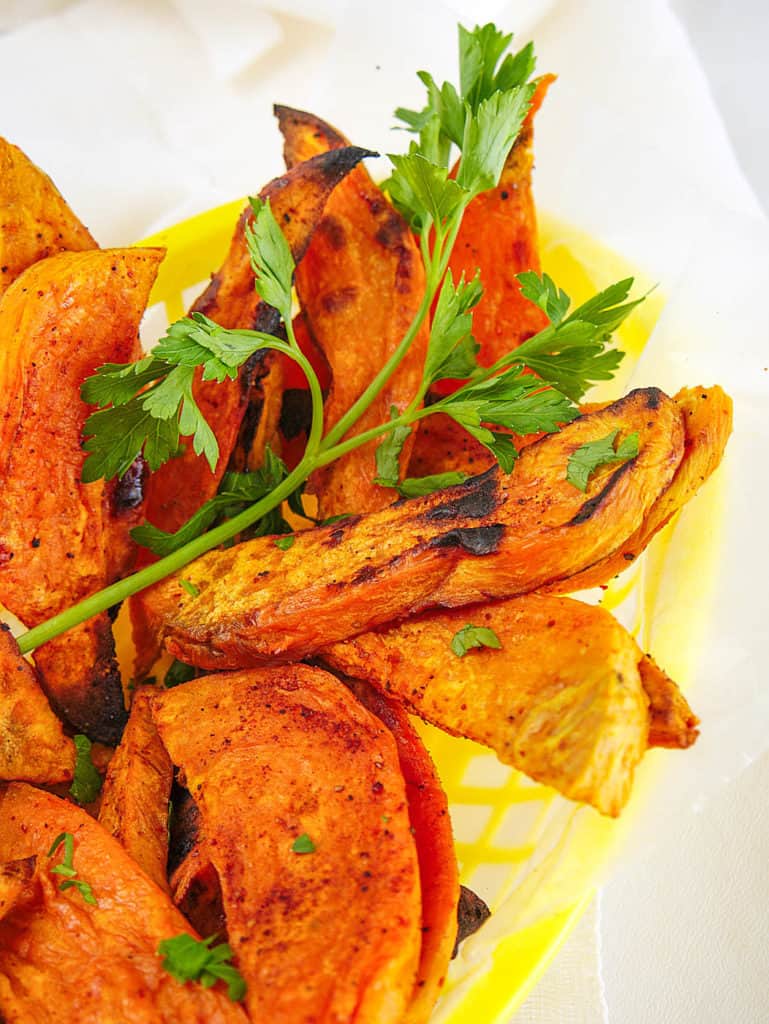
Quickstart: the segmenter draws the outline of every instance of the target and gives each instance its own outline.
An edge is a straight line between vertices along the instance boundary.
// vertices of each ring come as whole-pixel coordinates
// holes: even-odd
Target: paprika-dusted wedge
[[[0,601],[29,628],[35,626],[114,581],[118,567],[115,560],[116,530],[126,535],[131,522],[113,519],[112,488],[101,480],[83,485],[82,431],[90,408],[80,399],[80,384],[104,362],[129,362],[136,357],[139,325],[163,250],[137,248],[60,254],[34,264],[17,279],[0,300],[0,383],[6,404],[0,426]],[[104,613],[37,649],[35,658],[42,684],[55,710],[77,731],[110,745],[117,742],[125,720],[122,691],[116,664],[109,617]]]
[[[75,753],[73,741],[64,735],[62,725],[51,709],[41,688],[34,669],[22,656],[14,639],[6,628],[0,628],[0,781],[18,780],[40,784],[53,784],[72,781]]]
[[[252,1020],[283,1024],[312,1020],[318,1024],[399,1024],[412,994],[420,947],[421,906],[417,860],[396,746],[389,732],[336,678],[319,669],[296,665],[200,678],[156,697],[153,706],[158,731],[199,809],[208,854],[219,875],[229,943],[248,986],[246,1006]]]
[[[427,613],[388,628],[333,645],[323,652],[323,659],[339,671],[365,678],[412,711],[445,731],[490,746],[501,760],[573,799],[589,803],[605,814],[617,815],[629,796],[635,767],[649,744],[656,743],[661,730],[671,739],[677,732],[681,747],[690,745],[688,722],[697,721],[674,683],[657,668],[652,704],[643,682],[654,663],[641,672],[643,657],[634,639],[605,609],[567,598],[532,593],[501,602]],[[467,624],[493,632],[500,646],[472,648],[460,657],[452,649],[452,640]]]
[[[163,968],[157,945],[162,941],[192,931],[182,915],[174,908],[168,896],[147,877],[118,842],[83,810],[50,794],[20,783],[12,783],[0,793],[0,863],[16,865],[14,901],[0,920],[0,1017],[21,1024],[59,1024],[64,1021],[97,1024],[115,1021],[148,1024],[246,1024],[247,1018],[240,1005],[230,1002],[223,984],[209,990],[196,983],[181,984]],[[53,873],[51,869],[62,863],[63,846],[49,856],[54,840],[64,832],[73,835],[73,869],[78,880],[90,886],[95,905],[86,901],[77,887],[59,888],[70,876]],[[19,879],[18,862],[30,857],[35,861],[30,877]]]
[[[599,411],[578,418],[562,430],[524,448],[511,476],[493,469],[458,486],[392,505],[386,510],[297,534],[291,549],[281,552],[268,537],[209,554],[185,567],[182,575],[198,593],[194,597],[175,575],[140,596],[149,627],[164,636],[169,650],[186,662],[207,667],[229,667],[300,658],[325,646],[429,607],[461,605],[524,593],[576,574],[617,549],[636,530],[673,477],[683,452],[683,430],[679,407],[656,388],[637,390]],[[567,480],[568,459],[578,448],[617,430],[623,436],[638,433],[639,454],[620,465],[602,466],[592,476],[585,494]]]
[[[48,176],[42,171],[16,146],[0,137],[0,296],[26,268],[47,257],[65,251],[82,251],[97,248],[96,243],[84,225],[80,222]]]
[[[420,962],[412,996],[403,1024],[422,1024],[427,1021],[443,986],[456,939],[459,890],[458,871],[447,798],[430,755],[401,703],[390,698],[366,681],[369,672],[360,665],[357,678],[346,681],[357,698],[386,725],[395,739],[400,767],[406,786],[410,821],[418,854],[422,902]]]
[[[191,444],[185,444],[182,455],[165,463],[150,479],[148,491],[147,520],[162,530],[174,533],[216,491],[234,450],[238,449],[235,469],[256,468],[261,462],[264,448],[278,424],[282,391],[282,364],[274,351],[260,350],[242,368],[236,380],[204,381],[199,369],[193,388],[195,399],[218,441],[220,457],[213,473],[204,455],[196,455]],[[368,152],[352,146],[310,160],[264,187],[259,196],[270,201],[272,210],[286,237],[296,261],[301,261],[332,191]],[[253,216],[248,206],[239,219],[224,263],[192,308],[224,327],[250,329],[275,334],[280,322],[276,311],[261,301],[254,287],[255,278],[243,230]]]
[[[151,688],[141,688],[134,696],[128,722],[120,743],[109,765],[102,792],[99,821],[108,832],[115,837],[151,879],[162,888],[167,889],[166,868],[168,849],[169,800],[173,778],[173,768],[167,753],[158,736],[150,710]]]
[[[297,291],[309,332],[324,354],[333,377],[325,406],[325,430],[332,428],[377,375],[404,337],[424,298],[425,276],[421,255],[409,227],[362,166],[356,167],[334,191],[296,276]],[[375,484],[377,440],[347,454],[314,474],[312,485],[317,494],[320,517],[380,510],[392,501],[393,491]],[[421,379],[429,331],[425,322],[394,375],[355,425],[350,437],[388,420],[392,406],[402,412],[416,395]],[[348,144],[341,134],[313,114],[278,106],[274,107],[284,139],[284,157],[290,169],[313,155]],[[413,442],[410,436],[404,446],[400,460],[404,474]]]

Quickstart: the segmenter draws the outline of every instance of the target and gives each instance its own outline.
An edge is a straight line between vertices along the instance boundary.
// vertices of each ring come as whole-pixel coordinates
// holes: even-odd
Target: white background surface
[[[389,94],[363,101],[318,75],[319,49],[331,39],[331,30],[320,24],[309,34],[300,16],[315,5],[299,0],[271,5],[282,12],[277,25],[258,3],[247,0],[179,0],[92,2],[75,7],[64,0],[0,0],[0,27],[23,26],[0,41],[0,82],[5,100],[0,129],[48,170],[103,244],[122,244],[190,213],[254,189],[281,168],[279,144],[267,103],[275,98],[334,116],[335,104],[353,108],[349,133],[364,144],[378,144],[359,130],[380,115],[376,102],[393,106]],[[769,1018],[769,760],[766,756],[718,792],[699,813],[671,821],[643,861],[617,874],[604,890],[601,936],[606,1008],[610,1024],[761,1024]],[[659,242],[664,227],[680,246],[694,230],[672,157],[685,124],[664,118],[666,134],[655,137],[653,118],[644,122],[644,96],[605,89],[606,75],[630,60],[664,68],[669,35],[635,34],[633,0],[603,4],[605,20],[612,20],[616,52],[606,54],[585,44],[578,58],[584,78],[594,75],[598,110],[585,112],[585,122],[560,120],[558,138],[550,137],[543,117],[538,182],[554,206],[585,185],[557,163],[604,112],[616,106],[616,148],[626,161],[627,208],[623,217],[600,222],[603,165],[595,167],[592,214],[602,234],[621,250],[649,265],[674,258]],[[674,7],[688,28],[743,167],[756,192],[769,207],[769,149],[766,107],[769,96],[769,5],[763,0],[675,0]],[[603,1011],[594,999],[595,952],[592,931],[582,928],[519,1018],[539,1024],[599,1024]],[[744,213],[756,210],[749,192],[732,170],[725,137],[703,114],[696,74],[647,83],[650,95],[669,87],[669,103],[684,121],[691,102],[692,132],[705,123],[713,146],[686,186]],[[557,71],[572,58],[573,34],[561,31],[555,16],[578,23],[580,4],[521,0],[508,8],[505,24],[523,28],[538,17]],[[633,151],[657,147],[660,178],[670,175],[670,203],[656,220],[641,211],[647,173],[632,177]],[[423,29],[420,3],[401,4],[411,18],[401,60],[407,71],[427,63],[426,49],[452,54],[444,73],[453,71],[453,45]],[[622,132],[623,104],[645,125],[643,133]],[[452,4],[482,19],[501,4]],[[36,12],[61,8],[59,20],[33,21]],[[365,24],[364,3],[345,21]],[[346,68],[370,51],[344,53]],[[764,305],[765,295],[745,295],[745,301]],[[568,83],[558,102],[569,110]],[[732,184],[726,200],[720,189],[726,179]],[[725,359],[731,345],[725,328]],[[756,542],[766,545],[764,529]]]
[[[699,816],[690,816],[673,825],[644,864],[618,873],[603,890],[601,934],[604,985],[609,1024],[763,1024],[769,1020],[769,757],[765,756],[710,801]],[[674,9],[681,15],[705,71],[740,162],[765,210],[769,210],[769,134],[766,130],[769,93],[769,6],[764,0],[675,0]]]

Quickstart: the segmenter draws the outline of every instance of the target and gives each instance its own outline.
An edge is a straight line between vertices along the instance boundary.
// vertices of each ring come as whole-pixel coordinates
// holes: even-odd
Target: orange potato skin
[[[0,297],[19,275],[28,267],[45,258],[66,251],[81,251],[98,248],[96,242],[85,227],[74,214],[49,177],[45,174],[16,146],[0,137]]]
[[[365,670],[359,673],[360,678],[347,681],[356,697],[388,727],[396,742],[400,767],[406,786],[410,822],[417,848],[422,899],[422,940],[419,967],[412,997],[404,1018],[404,1024],[423,1024],[428,1020],[443,985],[455,944],[459,893],[458,870],[447,798],[430,755],[401,704],[390,699],[367,682],[368,674]]]
[[[684,428],[684,454],[677,471],[670,485],[660,496],[636,531],[617,550],[567,581],[554,582],[548,589],[556,593],[571,592],[606,584],[625,569],[641,554],[653,537],[696,492],[720,464],[733,426],[733,404],[731,398],[718,386],[707,388],[701,387],[681,389],[673,399],[681,411]]]
[[[103,362],[125,362],[135,357],[139,324],[163,251],[158,249],[128,249],[65,253],[51,257],[28,268],[0,299],[0,332],[5,340],[0,352],[0,377],[5,398],[5,414],[0,424],[0,601],[30,628],[112,582],[116,571],[116,534],[126,535],[130,522],[117,523],[110,512],[113,490],[100,481],[85,485],[80,481],[85,454],[81,447],[83,426],[90,409],[79,398],[80,385]],[[44,688],[56,711],[78,730],[106,743],[117,742],[125,717],[108,616],[101,615],[37,650],[36,661]]]
[[[358,167],[336,188],[296,275],[297,292],[310,334],[325,355],[333,378],[325,405],[325,428],[330,430],[366,388],[398,346],[420,307],[425,292],[425,275],[419,249],[405,220],[398,214],[362,165]],[[393,499],[393,492],[372,482],[376,474],[375,456],[377,440],[349,453],[313,475],[312,486],[317,495],[320,519],[351,512],[369,512],[385,508]],[[426,322],[390,382],[361,417],[349,437],[389,419],[391,406],[402,412],[414,398],[420,383],[429,334]],[[284,155],[288,168],[318,153],[347,144],[343,136],[313,115],[283,107],[275,107],[285,141]],[[401,464],[405,471],[413,442],[409,437],[402,453]]]
[[[0,781],[18,780],[40,784],[66,783],[72,780],[75,756],[73,742],[64,735],[61,723],[51,709],[31,665],[23,658],[14,639],[6,629],[0,628]]]
[[[231,1003],[221,985],[208,991],[196,984],[181,985],[164,970],[156,950],[160,941],[191,930],[169,899],[141,870],[115,839],[81,809],[54,796],[21,783],[11,783],[0,797],[0,864],[36,856],[36,870],[32,882],[0,923],[0,1015],[16,1024],[52,1024],[66,1020],[94,1024],[130,1021],[134,1024],[188,1024],[245,1024],[247,1018],[240,1006]],[[75,888],[62,893],[50,868],[61,859],[61,852],[49,860],[48,852],[56,835],[65,831],[74,834],[74,864],[79,878],[91,884],[98,906],[87,905]]]
[[[327,645],[429,607],[456,606],[528,592],[581,571],[621,545],[637,528],[672,478],[683,452],[683,429],[677,405],[654,388],[635,391],[602,410],[579,418],[562,430],[525,448],[511,477],[496,470],[427,497],[398,502],[384,511],[299,533],[289,551],[280,551],[268,537],[209,554],[185,567],[182,575],[201,591],[193,598],[173,575],[140,596],[149,625],[164,637],[169,650],[184,661],[213,669],[301,658]],[[639,434],[639,455],[618,468],[608,465],[594,474],[585,495],[566,480],[568,457],[583,444],[613,431]]]
[[[69,251],[76,252],[97,249],[98,245],[67,204],[49,177],[33,164],[19,148],[0,138],[0,296],[27,267],[50,256]],[[120,579],[133,569],[137,547],[130,537],[130,529],[142,521],[142,466],[135,466],[123,481],[110,481],[105,485],[104,504],[105,529],[112,533],[104,547],[111,557],[109,580]],[[130,359],[140,358],[138,335]]]
[[[155,728],[150,706],[151,694],[146,688],[139,691],[134,695],[130,716],[121,741],[109,765],[103,788],[98,820],[108,833],[114,836],[143,870],[159,887],[167,890],[166,866],[168,851],[168,806],[173,778],[173,766]]]
[[[255,354],[242,369],[237,380],[203,382],[199,373],[193,389],[198,406],[217,437],[221,456],[213,473],[204,457],[195,455],[191,445],[186,443],[183,455],[166,463],[152,477],[148,486],[147,519],[164,531],[175,532],[207,500],[215,494],[237,442],[251,397],[266,407],[266,419],[273,423],[277,420],[282,392],[282,364],[274,352],[263,350]],[[270,200],[273,212],[285,234],[296,261],[301,260],[331,192],[365,154],[363,150],[350,147],[319,158],[269,183],[259,195]],[[276,311],[260,301],[254,287],[254,275],[244,235],[244,225],[253,218],[248,206],[239,218],[225,262],[192,308],[226,328],[256,329],[273,335],[280,325]],[[252,451],[251,464],[260,464],[263,451]],[[251,450],[251,443],[241,443],[242,450]],[[253,387],[258,384],[260,392],[253,396]],[[143,561],[153,561],[153,556],[147,554]],[[271,439],[264,435],[259,443]]]
[[[469,281],[479,269],[483,288],[483,296],[473,312],[473,334],[481,347],[478,358],[481,365],[488,366],[546,326],[548,321],[543,311],[522,296],[516,274],[529,270],[540,271],[535,205],[531,185],[531,173],[533,165],[533,118],[555,76],[546,75],[540,78],[531,107],[517,140],[510,152],[497,187],[476,197],[466,210],[449,263],[455,282],[463,272]]]
[[[414,982],[420,947],[420,895],[416,852],[409,828],[408,806],[394,742],[387,729],[363,708],[337,679],[322,670],[298,665],[198,679],[157,696],[153,705],[158,731],[199,808],[207,848],[220,879],[229,940],[249,988],[246,1005],[252,1020],[288,1024],[300,1021],[384,1024],[400,1022]],[[314,853],[302,855],[291,851],[294,838],[306,832],[316,845]]]
[[[604,814],[617,815],[629,796],[635,766],[646,749],[649,732],[648,702],[637,667],[641,656],[633,639],[604,609],[565,598],[529,594],[502,602],[432,613],[331,646],[321,655],[334,669],[365,678],[435,726],[491,747],[502,760],[570,798],[592,804]],[[492,629],[500,640],[502,649],[475,648],[460,658],[450,649],[453,636],[468,623]]]

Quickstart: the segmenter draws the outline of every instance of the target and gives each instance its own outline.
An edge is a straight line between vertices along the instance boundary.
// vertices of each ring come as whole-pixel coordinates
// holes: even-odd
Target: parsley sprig
[[[198,982],[203,988],[211,988],[219,981],[223,981],[227,986],[228,997],[233,1001],[243,1000],[247,991],[247,985],[242,975],[230,962],[233,955],[231,947],[226,943],[220,943],[214,946],[215,935],[198,940],[188,933],[182,933],[169,939],[161,941],[158,947],[158,955],[163,957],[162,966],[169,974],[182,984],[192,981]]]
[[[73,779],[69,792],[78,804],[83,805],[93,802],[100,793],[102,786],[102,779],[92,760],[91,752],[92,744],[88,737],[82,734],[78,734],[73,737],[76,755]]]
[[[98,902],[94,895],[90,884],[77,877],[78,873],[74,866],[74,835],[69,832],[63,832],[56,837],[48,853],[48,859],[52,858],[63,844],[64,852],[62,861],[51,868],[51,874],[63,876],[63,880],[59,884],[60,891],[66,891],[71,888],[75,888],[87,904],[98,906]]]
[[[612,334],[638,302],[627,298],[632,280],[620,281],[569,313],[570,300],[547,275],[520,275],[523,294],[545,311],[550,322],[543,330],[486,370],[477,365],[478,346],[472,335],[472,312],[483,292],[479,278],[454,280],[447,267],[465,209],[475,196],[496,185],[529,108],[535,88],[533,49],[528,45],[515,54],[507,53],[512,37],[489,25],[459,32],[459,88],[447,82],[439,87],[427,72],[418,73],[428,93],[422,111],[397,110],[396,115],[415,136],[406,155],[391,155],[392,173],[385,186],[393,202],[417,233],[427,282],[421,304],[399,344],[362,394],[328,431],[323,433],[323,397],[319,381],[295,339],[291,318],[294,259],[267,201],[252,200],[253,220],[244,229],[259,296],[282,314],[287,340],[255,331],[223,329],[199,313],[176,322],[149,356],[134,364],[102,366],[82,387],[83,399],[100,407],[86,422],[84,480],[122,475],[141,453],[153,469],[178,453],[183,436],[214,468],[220,456],[216,439],[194,400],[193,383],[198,372],[206,380],[234,379],[245,362],[260,348],[273,348],[295,360],[307,378],[312,402],[312,418],[304,456],[291,473],[268,452],[265,467],[255,474],[225,474],[218,494],[173,535],[146,524],[133,535],[162,559],[94,595],[18,638],[21,651],[26,654],[59,634],[175,572],[208,551],[235,538],[286,530],[279,508],[289,498],[295,512],[301,512],[301,489],[311,473],[366,443],[378,439],[376,482],[409,497],[461,482],[464,474],[452,473],[400,480],[401,448],[420,420],[436,413],[445,413],[493,453],[503,471],[512,472],[518,453],[511,434],[556,430],[579,414],[576,403],[594,382],[611,378],[623,355],[609,347]],[[389,421],[355,435],[353,428],[387,384],[432,313],[427,354],[420,386],[406,410],[392,409]],[[433,383],[445,378],[467,380],[458,390],[427,405],[423,403]],[[187,600],[198,599],[190,587]]]

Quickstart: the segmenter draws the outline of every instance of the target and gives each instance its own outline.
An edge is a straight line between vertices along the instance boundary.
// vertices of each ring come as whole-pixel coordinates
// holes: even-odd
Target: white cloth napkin
[[[536,40],[540,70],[556,70],[560,77],[537,122],[537,195],[542,207],[590,231],[650,272],[672,291],[695,253],[704,254],[714,238],[761,235],[759,208],[735,160],[702,73],[678,21],[662,0],[640,4],[610,0],[474,0],[348,3],[343,0],[293,0],[264,4],[251,0],[126,0],[5,0],[0,15],[0,80],[6,100],[0,130],[47,170],[102,245],[123,245],[188,215],[255,190],[281,171],[280,142],[270,111],[274,100],[311,109],[339,124],[354,141],[386,152],[403,142],[390,133],[392,107],[422,102],[414,69],[427,66],[439,76],[454,77],[456,17],[471,23],[489,18]],[[549,973],[516,1017],[516,1024],[596,1024],[605,1019],[597,938],[597,912],[593,909],[578,926]],[[759,718],[745,746],[720,754],[709,747],[698,765],[707,774],[733,775],[763,748]],[[688,313],[691,294],[672,307],[668,330]],[[670,357],[671,376],[688,372],[692,363]],[[747,310],[740,327],[749,332],[757,319]],[[768,252],[762,235],[755,243],[757,255]],[[702,289],[702,266],[689,287]],[[766,292],[760,290],[744,302],[761,303]]]

